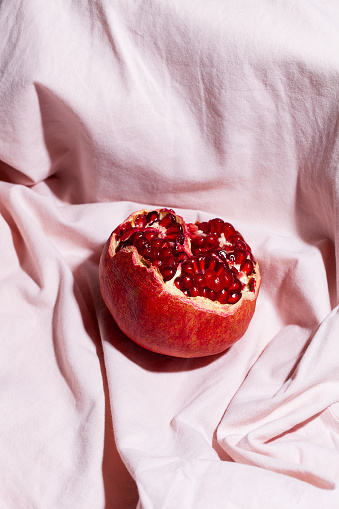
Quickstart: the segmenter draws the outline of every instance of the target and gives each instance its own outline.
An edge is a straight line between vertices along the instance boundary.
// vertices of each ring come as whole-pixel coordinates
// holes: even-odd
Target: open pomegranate
[[[112,232],[103,250],[99,267],[100,288],[104,301],[121,330],[136,343],[154,352],[180,357],[198,357],[220,353],[241,338],[247,329],[254,312],[261,280],[258,263],[254,259],[251,249],[242,236],[232,225],[218,218],[194,224],[188,224],[171,209],[162,208],[155,210],[142,210],[132,214]]]

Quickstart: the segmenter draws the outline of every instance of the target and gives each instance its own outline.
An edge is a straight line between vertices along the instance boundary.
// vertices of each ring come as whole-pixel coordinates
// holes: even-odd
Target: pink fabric
[[[339,10],[336,1],[202,0],[104,0],[88,1],[3,0],[0,4],[0,299],[1,333],[0,506],[4,508],[141,509],[270,508],[333,509],[339,507],[339,457],[338,176]],[[107,311],[98,288],[98,262],[103,245],[112,230],[135,209],[155,205],[172,207],[191,221],[219,216],[233,223],[246,237],[261,265],[263,281],[255,316],[245,336],[223,355],[195,360],[174,359],[143,350],[124,337]]]

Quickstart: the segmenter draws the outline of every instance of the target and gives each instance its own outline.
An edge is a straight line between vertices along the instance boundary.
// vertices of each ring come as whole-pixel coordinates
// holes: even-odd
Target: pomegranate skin
[[[121,330],[132,340],[139,345],[151,351],[176,357],[191,358],[217,354],[227,349],[242,337],[246,331],[253,316],[260,285],[259,263],[255,263],[256,279],[255,290],[251,292],[244,292],[240,301],[232,305],[222,305],[201,297],[187,297],[170,283],[165,283],[157,270],[143,260],[134,246],[129,246],[115,253],[116,239],[116,229],[107,241],[102,253],[99,266],[100,289],[106,305]]]

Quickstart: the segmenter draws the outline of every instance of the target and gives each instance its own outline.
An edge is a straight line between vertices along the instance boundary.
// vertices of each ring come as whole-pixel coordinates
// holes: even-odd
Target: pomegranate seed
[[[153,230],[149,230],[149,231],[144,232],[144,236],[149,242],[152,238],[157,237],[158,234],[159,233]]]
[[[222,232],[227,240],[228,240],[229,237],[235,233],[235,228],[229,223],[224,223],[222,230]]]
[[[198,256],[198,260],[197,260],[199,268],[202,272],[205,270],[206,257],[202,255],[200,256]]]
[[[223,271],[227,270],[227,268],[225,264],[221,262],[219,262],[216,267],[215,271],[218,276],[220,276],[220,275]]]
[[[195,281],[198,286],[201,287],[205,286],[206,282],[204,274],[201,274],[199,273],[195,275]]]
[[[199,288],[197,286],[193,285],[189,288],[189,290],[191,297],[195,297],[199,295]]]
[[[175,240],[174,244],[172,241],[171,244],[173,254],[177,255],[179,252],[183,252],[182,250],[182,246],[179,245],[176,240]]]
[[[172,227],[174,228],[169,228],[167,231],[167,239],[172,240],[174,240],[178,238],[179,237],[184,237],[181,234],[181,232],[176,230],[176,227]]]
[[[196,247],[200,247],[204,246],[205,242],[205,238],[201,236],[196,236],[192,241],[192,245]]]
[[[159,250],[156,249],[151,247],[150,256],[151,259],[158,259],[160,258],[160,254]]]
[[[216,299],[222,304],[226,304],[229,296],[229,293],[227,289],[224,288],[218,292],[217,295]]]
[[[161,269],[163,265],[162,261],[158,259],[153,259],[152,262],[153,266],[154,266],[160,270],[161,270]]]
[[[195,274],[195,272],[192,261],[186,261],[182,263],[181,268],[182,273]]]
[[[241,240],[237,240],[234,245],[235,248],[239,248],[245,251],[247,250],[247,246],[245,242]]]
[[[198,225],[191,223],[186,223],[186,225],[190,233],[193,234],[197,232],[199,228],[198,229]]]
[[[215,278],[215,274],[214,270],[210,269],[207,269],[204,274],[206,283],[206,286],[209,288],[211,288],[211,281]]]
[[[210,226],[209,222],[202,222],[198,225],[199,227],[199,231],[200,229],[203,233],[207,234],[211,232],[210,227]]]
[[[134,246],[136,240],[141,238],[145,238],[143,236],[143,232],[137,231],[138,232],[134,232],[131,237],[131,240]]]
[[[127,227],[122,233],[119,239],[121,242],[125,240],[131,236],[135,231],[136,230],[132,227]]]
[[[247,255],[246,251],[245,251],[241,249],[236,248],[234,251],[235,263],[240,264],[245,260],[246,260]]]
[[[183,288],[182,283],[180,277],[176,278],[174,281],[174,285],[180,290],[184,289]]]
[[[145,227],[148,221],[147,220],[146,216],[143,214],[137,216],[134,221],[134,226],[140,228],[141,228]]]
[[[213,289],[209,289],[208,292],[208,298],[213,301],[217,300],[216,299],[217,294],[216,293]]]
[[[193,264],[194,269],[194,273],[198,272],[199,270],[199,262],[197,257],[193,257],[191,260]]]
[[[235,231],[235,233],[227,239],[229,243],[235,244],[238,240],[245,241],[240,233],[240,232]]]
[[[231,292],[240,292],[242,288],[242,285],[240,281],[238,280],[236,280],[230,285],[229,290]]]
[[[183,229],[181,225],[177,223],[175,225],[168,228],[167,233],[167,234],[172,233],[176,234],[177,233],[183,233]]]
[[[147,221],[148,224],[152,223],[158,219],[159,215],[157,211],[152,211],[148,213],[146,217]]]
[[[167,228],[175,224],[176,224],[176,218],[174,214],[170,213],[169,213],[163,217],[159,224],[164,227]]]
[[[176,270],[171,267],[166,267],[162,269],[161,270],[161,271],[164,281],[168,281],[171,279],[172,279],[176,272]]]
[[[148,242],[146,238],[145,239],[143,235],[135,240],[134,245],[137,249],[138,250],[144,246],[148,245]]]
[[[138,247],[138,251],[141,256],[146,257],[148,258],[151,252],[151,247],[148,243],[143,245],[139,248]]]
[[[207,251],[207,248],[205,247],[200,247],[192,246],[192,253],[196,256],[197,256]]]
[[[220,291],[223,287],[222,283],[219,276],[215,275],[214,279],[211,280],[210,284],[210,288],[214,290],[216,292]]]
[[[190,274],[186,274],[182,276],[181,277],[181,281],[184,288],[189,288],[194,282],[194,278]]]
[[[253,261],[253,263],[255,263],[255,259],[251,250],[250,246],[247,244],[246,243],[247,249],[247,257]]]
[[[190,297],[190,295],[188,289],[184,289],[183,291],[182,289],[182,293],[187,296]]]
[[[199,232],[195,233],[193,233],[190,235],[191,241],[192,243],[195,239],[200,238],[201,238],[201,236]]]
[[[152,248],[154,248],[158,249],[162,247],[164,240],[158,237],[152,237],[154,238],[150,239],[150,244]]]
[[[172,249],[169,247],[162,247],[160,251],[160,258],[163,259],[168,257],[172,255]]]
[[[178,265],[178,263],[177,259],[172,256],[168,256],[170,257],[167,257],[162,260],[165,267],[170,267],[174,269],[176,269]]]
[[[246,275],[250,275],[252,274],[254,269],[254,265],[252,261],[248,259],[246,260],[244,260],[241,265],[240,270],[246,274]]]
[[[209,233],[209,226],[208,222],[196,222],[196,226],[197,225],[199,230],[205,233]]]
[[[241,294],[237,292],[232,292],[234,293],[230,293],[230,294],[227,301],[230,304],[234,304],[240,300],[241,296]]]
[[[255,264],[255,259],[251,251],[247,250],[246,253],[247,251],[247,257],[253,261]]]
[[[208,268],[209,269],[214,269],[217,265],[218,261],[216,257],[209,257],[206,261],[206,265]]]
[[[160,212],[171,213],[175,215],[175,211],[173,209],[163,208],[160,210]]]
[[[215,233],[211,233],[207,235],[206,236],[204,240],[205,240],[205,245],[211,249],[217,248],[219,245],[219,241],[217,236]]]
[[[226,287],[230,287],[233,283],[234,282],[234,278],[233,273],[229,270],[227,270],[221,273],[223,274],[220,275],[220,279],[224,288]]]
[[[223,225],[224,227],[224,222],[223,220],[219,218],[216,218],[209,221],[210,225],[210,232],[212,233],[216,233],[220,235],[222,231]]]
[[[227,260],[230,262],[235,262],[235,256],[233,252],[229,253],[227,255]]]
[[[255,279],[253,278],[252,277],[249,281],[248,285],[250,290],[250,291],[254,292],[255,290]]]
[[[208,293],[209,291],[207,287],[203,287],[200,291],[200,296],[207,298],[208,298]]]

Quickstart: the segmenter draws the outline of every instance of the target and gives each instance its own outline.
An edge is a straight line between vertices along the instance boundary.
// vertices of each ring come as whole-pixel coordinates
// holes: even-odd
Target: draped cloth
[[[339,401],[338,227],[339,182],[338,178],[339,8],[332,0],[209,0],[50,0],[0,1],[0,402],[0,506],[5,509],[135,509],[274,509],[339,508]],[[143,208],[172,207],[189,222],[219,217],[231,223],[245,236],[261,266],[262,282],[255,315],[244,337],[223,354],[197,359],[172,358],[144,350],[125,337],[109,313],[100,294],[98,275],[99,257],[110,232],[132,212]]]

